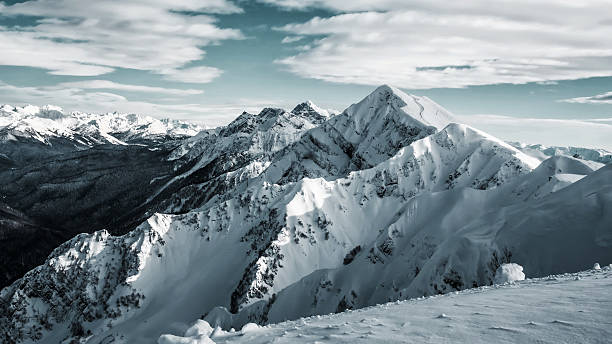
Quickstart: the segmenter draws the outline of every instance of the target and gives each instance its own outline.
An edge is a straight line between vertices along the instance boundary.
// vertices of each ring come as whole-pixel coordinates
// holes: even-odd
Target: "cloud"
[[[218,77],[222,74],[222,70],[212,67],[204,66],[195,67],[182,69],[171,69],[158,72],[163,75],[166,80],[175,81],[191,83],[207,83],[213,80]]]
[[[123,84],[105,80],[86,80],[88,81],[67,82],[61,83],[54,87],[55,89],[62,88],[94,89],[108,89],[132,92],[155,93],[161,94],[185,96],[186,95],[195,95],[205,93],[201,90],[191,89],[178,89],[157,87],[138,85]]]
[[[23,105],[28,104],[41,105],[48,104],[59,105],[68,111],[79,111],[95,113],[103,113],[116,111],[149,115],[156,117],[164,117],[191,121],[213,127],[226,124],[245,111],[257,113],[264,107],[279,103],[272,100],[257,100],[245,98],[237,99],[232,99],[232,103],[211,103],[207,104],[191,103],[163,103],[161,98],[158,103],[130,99],[125,96],[109,92],[96,91],[100,89],[118,90],[140,92],[155,92],[165,94],[172,94],[185,90],[165,89],[144,86],[120,84],[104,80],[93,80],[80,82],[67,82],[52,86],[28,87],[19,87],[0,81],[0,102],[15,105]]]
[[[166,72],[176,70],[179,75],[183,67],[190,62],[201,60],[206,52],[200,48],[228,39],[242,39],[243,35],[239,30],[219,27],[213,14],[238,13],[243,11],[231,2],[224,0],[178,0],[174,1],[154,0],[150,1],[134,0],[115,1],[107,0],[88,2],[86,6],[79,0],[34,0],[3,7],[0,16],[34,16],[38,18],[33,26],[21,27],[0,26],[0,65],[24,66],[48,69],[51,74],[63,75],[92,76],[108,73],[119,67],[174,75]],[[207,81],[212,80],[210,71],[208,77]]]
[[[560,100],[561,102],[574,103],[582,103],[605,104],[612,104],[612,92],[607,92],[602,94],[591,96],[583,97],[579,97],[567,99]]]
[[[491,2],[482,0],[470,0],[457,2],[416,0],[348,1],[332,0],[328,1],[308,0],[302,1],[266,0],[288,9],[303,9],[313,7],[322,7],[339,13],[328,18],[315,17],[305,23],[293,23],[275,29],[289,34],[316,38],[309,49],[276,61],[289,71],[303,77],[333,82],[372,85],[388,83],[405,88],[463,87],[471,85],[540,82],[612,75],[612,28],[609,11],[601,10],[612,6],[611,0],[587,0],[578,2],[555,0],[530,1],[524,0]]]
[[[553,119],[531,118],[520,118],[496,115],[465,115],[457,117],[464,123],[475,127],[505,140],[527,143],[537,143],[552,146],[572,146],[592,148],[601,148],[612,151],[612,119]]]
[[[297,42],[305,38],[304,36],[287,36],[283,38],[281,42],[283,44],[287,44]]]
[[[258,0],[259,2],[277,6],[284,9],[291,10],[306,10],[316,8],[322,8],[338,12],[357,11],[382,10],[396,9],[408,6],[411,2],[403,0],[379,0],[375,1],[367,0],[354,0],[350,1],[342,0]]]

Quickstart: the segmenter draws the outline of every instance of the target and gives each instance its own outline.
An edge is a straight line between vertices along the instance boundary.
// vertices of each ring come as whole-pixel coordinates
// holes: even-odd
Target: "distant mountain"
[[[182,138],[197,134],[202,128],[194,124],[175,120],[165,119],[159,120],[152,117],[133,114],[110,113],[106,114],[92,114],[79,112],[65,113],[61,108],[49,105],[42,107],[29,105],[22,107],[16,107],[8,105],[0,105],[0,166],[15,166],[45,158],[50,155],[55,155],[88,148],[102,144],[125,145],[129,143],[142,143],[146,141],[162,140]]]
[[[527,144],[516,142],[508,142],[514,147],[521,150],[527,154],[545,159],[552,156],[564,155],[605,164],[609,164],[612,163],[612,152],[602,149],[574,147],[545,146],[540,144]]]
[[[43,263],[0,292],[0,335],[4,342],[38,340],[43,344],[84,339],[91,342],[152,343],[163,333],[183,334],[188,324],[201,317],[228,330],[252,321],[260,324],[363,307],[392,300],[451,292],[491,284],[499,264],[514,262],[523,265],[529,277],[583,269],[594,261],[612,261],[612,211],[612,166],[569,156],[534,157],[478,129],[457,123],[451,114],[427,98],[409,95],[385,85],[339,114],[328,114],[307,101],[288,111],[268,107],[256,115],[245,112],[225,127],[204,130],[192,137],[172,141],[126,154],[144,155],[117,159],[129,163],[101,170],[93,163],[85,175],[69,169],[71,157],[50,165],[55,179],[44,178],[45,163],[32,170],[21,169],[16,178],[31,189],[21,194],[22,186],[12,188],[7,204],[31,217],[36,210],[52,205],[55,211],[69,206],[61,200],[79,203],[73,216],[63,218],[62,227],[84,228],[80,234],[55,249]],[[87,226],[88,213],[98,226]],[[128,195],[120,191],[132,185]],[[110,160],[105,157],[85,161]]]

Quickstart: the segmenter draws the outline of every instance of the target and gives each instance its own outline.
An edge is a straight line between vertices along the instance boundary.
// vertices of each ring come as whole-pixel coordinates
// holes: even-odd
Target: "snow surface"
[[[608,343],[612,335],[612,306],[610,298],[612,287],[612,268],[606,268],[600,271],[592,270],[571,274],[553,275],[542,278],[526,280],[507,285],[476,288],[450,294],[389,303],[333,315],[316,316],[262,327],[256,331],[216,332],[208,342],[190,334],[191,330],[182,337],[173,337],[174,340],[160,339],[159,344],[194,343],[302,343],[504,343]],[[203,321],[199,320],[196,326],[202,326]]]

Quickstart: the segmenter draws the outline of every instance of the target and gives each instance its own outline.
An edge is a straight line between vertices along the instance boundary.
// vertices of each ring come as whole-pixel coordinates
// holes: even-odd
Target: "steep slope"
[[[258,320],[264,308],[267,321],[272,322],[357,308],[398,299],[451,292],[469,287],[491,284],[498,265],[511,261],[525,266],[525,273],[532,277],[577,270],[589,265],[592,259],[612,261],[612,237],[610,209],[612,205],[612,168],[607,166],[560,191],[530,202],[516,202],[506,207],[498,203],[499,193],[506,191],[504,187],[486,192],[469,189],[458,189],[417,196],[406,204],[406,211],[367,245],[356,246],[345,256],[344,265],[337,268],[319,270],[276,294],[273,300],[252,305],[240,314],[232,315],[218,308],[206,318],[210,323],[227,327],[239,327],[250,321]]]
[[[173,173],[174,164],[165,159],[183,138],[198,132],[200,128],[194,125],[172,120],[158,120],[151,117],[131,114],[107,114],[65,113],[61,108],[50,106],[40,108],[35,106],[15,107],[4,105],[0,107],[0,190],[2,201],[25,217],[16,230],[13,222],[0,222],[0,230],[5,236],[0,243],[0,287],[4,287],[34,267],[44,262],[45,257],[58,245],[80,232],[91,232],[105,228],[114,233],[122,233],[135,227],[132,218],[140,219],[148,209],[138,209],[132,214],[125,212],[143,203],[165,178]]]
[[[351,106],[339,115],[329,116],[311,102],[301,103],[290,112],[279,109],[265,109],[258,115],[244,113],[226,127],[203,133],[186,142],[171,158],[182,161],[184,167],[181,172],[162,189],[157,197],[163,200],[162,205],[156,209],[161,212],[182,213],[203,205],[214,195],[227,194],[227,190],[243,189],[250,178],[257,178],[252,183],[266,183],[281,184],[297,181],[305,177],[339,178],[352,171],[369,168],[393,156],[401,148],[440,129],[454,119],[447,111],[427,98],[409,95],[389,86],[381,86],[358,103]]]
[[[608,304],[610,284],[612,280],[612,269],[608,267],[601,270],[591,270],[573,274],[553,275],[539,279],[532,279],[513,284],[484,287],[446,295],[385,304],[360,310],[301,319],[263,327],[249,325],[242,330],[233,333],[216,330],[200,319],[182,336],[165,335],[158,339],[158,344],[199,343],[329,343],[445,343],[451,342],[476,343],[578,342],[585,343],[606,343],[612,334],[609,324],[612,313]]]
[[[6,223],[0,223],[0,230],[9,234],[0,243],[0,273],[5,279],[0,279],[0,287],[4,287],[29,270],[42,263],[52,250],[63,242],[82,232],[93,232],[104,228],[116,234],[124,234],[126,228],[134,229],[133,217],[140,218],[148,209],[142,209],[140,216],[125,210],[138,208],[173,171],[173,164],[165,159],[169,149],[159,145],[153,147],[137,145],[99,145],[88,149],[58,155],[22,166],[0,171],[0,195],[3,201],[29,218],[34,225],[14,229]],[[22,259],[20,255],[26,255],[28,259]]]
[[[0,194],[5,202],[25,213],[43,226],[61,234],[48,240],[30,241],[29,238],[46,233],[46,229],[34,229],[22,239],[17,232],[0,245],[0,257],[7,262],[0,269],[0,274],[12,277],[0,281],[1,288],[42,262],[47,255],[62,242],[81,232],[92,232],[103,228],[114,234],[123,234],[133,229],[158,208],[168,211],[183,212],[193,208],[197,202],[232,187],[232,178],[244,179],[233,175],[232,160],[244,161],[250,164],[241,173],[248,177],[251,169],[264,162],[273,146],[281,147],[298,138],[301,133],[326,120],[328,114],[320,115],[315,111],[316,105],[308,102],[299,105],[290,113],[277,109],[266,109],[258,116],[245,114],[228,127],[217,130],[205,130],[183,142],[176,137],[178,126],[170,135],[157,135],[147,123],[169,123],[131,115],[110,114],[97,116],[79,113],[65,114],[60,109],[29,107],[16,109],[5,106],[14,116],[31,121],[40,126],[36,132],[41,140],[28,140],[22,136],[16,136],[4,146],[10,152],[23,157],[34,156],[36,161],[25,164],[6,158],[7,168],[0,171]],[[78,139],[91,128],[109,133],[131,144],[102,144],[98,141],[83,141]],[[19,247],[21,241],[29,241],[31,254],[27,259],[12,259],[11,246]],[[190,186],[203,178],[213,179],[201,187],[204,191],[197,192]],[[80,123],[78,135],[68,129],[75,121]],[[174,200],[184,205],[180,208],[168,209]],[[180,199],[180,187],[185,187],[183,192],[193,198]],[[242,125],[246,116],[255,129]],[[190,147],[192,158],[181,158]],[[89,121],[76,121],[84,115]],[[174,183],[180,186],[165,190]],[[22,153],[32,148],[31,155]],[[65,128],[61,136],[57,128]],[[207,160],[203,167],[202,160]]]
[[[358,103],[352,105],[343,112],[318,127],[306,132],[300,140],[277,153],[272,164],[263,173],[267,182],[278,183],[295,182],[304,177],[314,178],[319,177],[330,179],[341,177],[352,171],[369,168],[393,156],[402,148],[417,140],[432,134],[453,121],[453,117],[444,109],[427,98],[408,95],[397,89],[384,85],[379,87]]]
[[[507,186],[516,197],[526,200],[540,197],[559,190],[579,180],[604,166],[603,164],[562,155],[557,155],[545,160],[528,176],[518,178]],[[500,198],[506,196],[502,193]]]
[[[290,112],[275,108],[265,108],[257,115],[244,112],[227,126],[203,132],[186,141],[170,155],[169,160],[174,161],[180,166],[174,177],[163,186],[148,201],[154,203],[159,201],[158,211],[174,213],[182,213],[202,205],[216,195],[221,195],[233,190],[239,185],[250,178],[258,176],[270,162],[275,153],[296,141],[306,132],[322,124],[329,118],[329,114],[317,112],[318,107],[311,102],[305,102],[298,105]]]
[[[33,267],[41,264],[49,253],[62,242],[70,238],[64,233],[44,227],[39,224],[22,213],[0,202],[0,267],[0,286],[6,286],[21,276]]]

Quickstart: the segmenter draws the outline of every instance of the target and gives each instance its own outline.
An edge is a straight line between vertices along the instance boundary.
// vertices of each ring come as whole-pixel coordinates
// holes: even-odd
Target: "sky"
[[[414,94],[428,96],[465,122],[507,140],[554,145],[574,145],[612,149],[612,0],[468,0],[456,2],[432,0],[123,0],[34,0],[0,2],[0,103],[13,104],[58,105],[69,111],[108,112],[131,112],[193,121],[211,126],[225,125],[245,110],[254,113],[267,106],[289,109],[307,99],[324,108],[340,110],[359,100],[381,84],[389,84]]]

